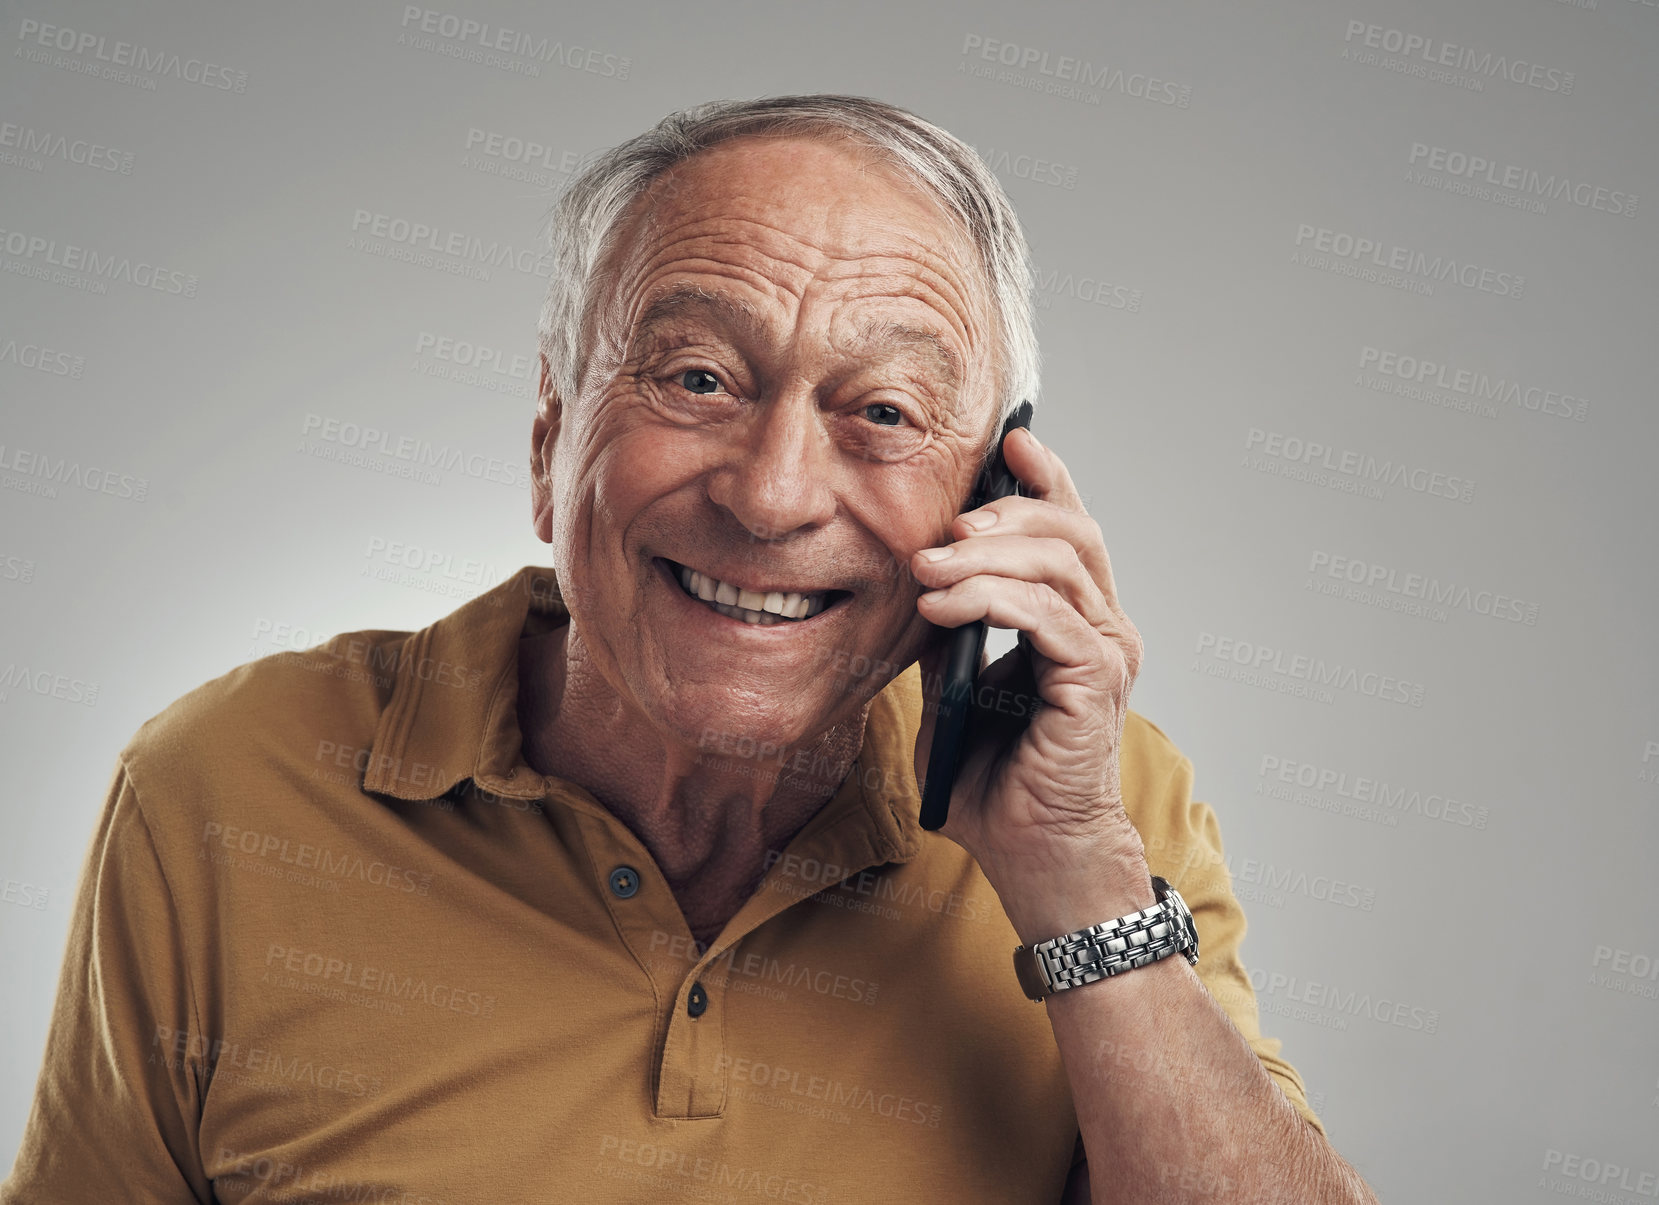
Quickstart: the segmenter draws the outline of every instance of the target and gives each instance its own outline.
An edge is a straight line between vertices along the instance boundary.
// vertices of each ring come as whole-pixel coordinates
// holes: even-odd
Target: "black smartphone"
[[[982,621],[974,621],[957,628],[951,640],[933,733],[919,816],[921,828],[930,831],[938,830],[947,820],[950,800],[963,754],[968,721],[987,634],[987,625]],[[1004,463],[1003,442],[1013,429],[1030,426],[1034,406],[1023,400],[1010,416],[1002,429],[994,455],[977,481],[963,512],[976,509],[991,501],[1019,493],[1018,481]]]

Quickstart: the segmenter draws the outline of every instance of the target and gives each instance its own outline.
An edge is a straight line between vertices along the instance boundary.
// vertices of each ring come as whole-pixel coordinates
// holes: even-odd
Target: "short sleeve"
[[[1193,767],[1149,721],[1145,726],[1156,736],[1141,748],[1136,768],[1150,793],[1135,801],[1132,817],[1143,839],[1151,872],[1168,880],[1181,894],[1193,914],[1201,951],[1195,970],[1207,990],[1216,999],[1289,1101],[1323,1136],[1325,1128],[1308,1103],[1304,1083],[1295,1068],[1280,1056],[1282,1042],[1261,1034],[1257,1002],[1239,952],[1247,923],[1227,870],[1218,819],[1209,804],[1192,800]]]
[[[36,1093],[11,1175],[0,1187],[0,1205],[51,1201],[62,1205],[129,1200],[175,1205],[214,1200],[195,1145],[200,1100],[194,1062],[186,1054],[200,1030],[188,978],[180,916],[125,761],[118,764],[81,874]]]

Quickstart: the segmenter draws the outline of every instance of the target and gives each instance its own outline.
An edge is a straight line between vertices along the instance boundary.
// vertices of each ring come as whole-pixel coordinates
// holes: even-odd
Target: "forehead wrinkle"
[[[850,276],[908,276],[939,296],[954,327],[974,311],[974,292],[983,290],[983,269],[971,252],[965,265],[960,235],[947,221],[937,247],[913,230],[898,229],[886,232],[894,238],[888,245],[855,247],[840,245],[832,232],[829,246],[803,237],[790,228],[753,213],[735,214],[711,201],[692,209],[667,212],[654,208],[649,213],[651,240],[659,244],[648,252],[640,271],[649,276],[678,259],[707,259],[724,267],[764,277],[764,292],[790,294],[799,303],[806,288],[815,283],[836,283]],[[712,248],[738,250],[737,257],[719,258],[706,254]],[[756,229],[762,237],[733,233],[730,224]],[[772,202],[758,202],[755,209],[776,209]],[[764,268],[751,261],[753,257],[766,262]]]
[[[813,261],[833,254],[786,228],[749,213],[734,213],[724,205],[704,205],[710,212],[651,213],[649,226],[642,232],[646,241],[655,245],[650,248],[647,264],[693,253],[697,245],[728,246],[751,252],[776,264],[785,265],[807,275],[811,274]],[[757,228],[760,236],[733,231],[733,226]],[[754,208],[764,208],[763,203],[756,202]]]
[[[692,281],[681,281],[664,289],[646,303],[634,325],[635,335],[643,335],[674,318],[685,317],[709,317],[722,324],[739,329],[752,338],[763,335],[768,326],[758,308],[744,298],[722,290],[716,290]]]
[[[990,300],[981,274],[964,279],[957,272],[961,264],[955,256],[938,254],[928,247],[917,247],[915,256],[885,252],[840,261],[819,275],[826,283],[843,283],[850,277],[861,277],[873,283],[879,294],[916,302],[944,320],[968,357],[986,350],[978,343],[990,330],[980,319],[990,320],[986,307]],[[932,329],[906,330],[904,324],[887,321],[898,328],[899,338],[921,348],[932,343],[936,349],[934,356],[955,386],[961,387],[966,368],[964,357]],[[889,289],[896,277],[903,281],[903,288]],[[894,271],[894,259],[903,266]]]
[[[917,302],[944,319],[964,345],[971,345],[978,322],[977,304],[986,300],[979,275],[964,279],[954,270],[961,266],[956,257],[935,254],[930,248],[917,244],[909,252],[884,249],[857,256],[831,257],[815,275],[814,285],[821,287],[847,286],[850,281],[863,281],[870,287],[865,296],[907,299]]]

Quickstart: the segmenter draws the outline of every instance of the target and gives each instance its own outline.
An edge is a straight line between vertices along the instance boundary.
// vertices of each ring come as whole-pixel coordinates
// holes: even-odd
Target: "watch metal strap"
[[[1153,963],[1178,951],[1184,953],[1190,965],[1198,961],[1198,937],[1193,918],[1179,892],[1161,876],[1151,877],[1157,902],[1152,907],[1035,944],[1017,947],[1014,954],[1015,969],[1027,997],[1038,1003],[1053,993],[1106,978]]]

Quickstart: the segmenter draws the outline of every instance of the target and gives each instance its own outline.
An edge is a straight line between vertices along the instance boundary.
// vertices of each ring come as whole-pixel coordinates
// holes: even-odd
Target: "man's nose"
[[[831,520],[836,507],[832,476],[836,466],[835,446],[810,390],[804,386],[761,403],[748,423],[733,425],[733,442],[725,462],[711,475],[707,493],[714,502],[730,511],[757,540],[778,540],[797,530],[821,527]]]

